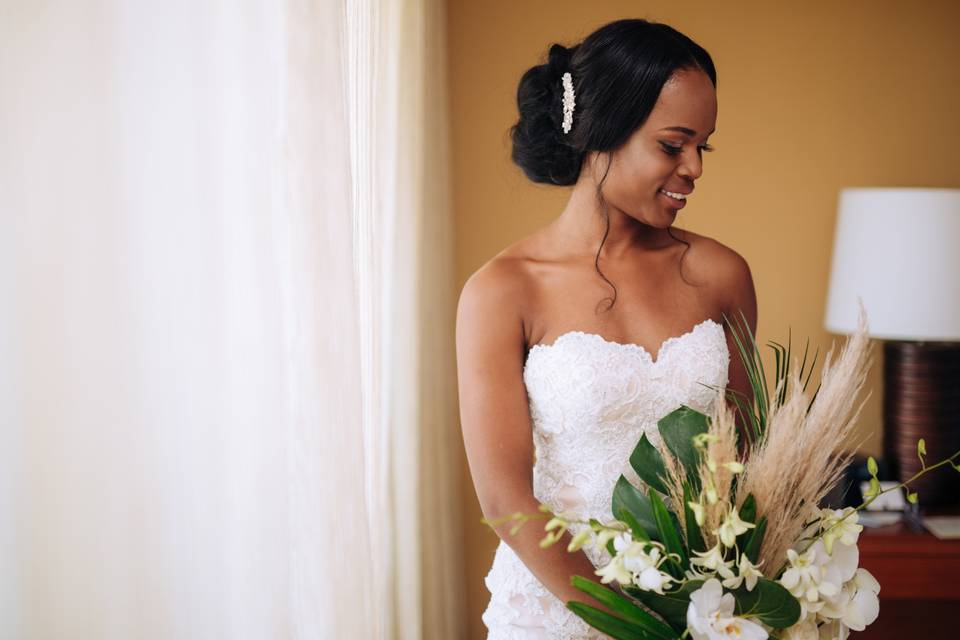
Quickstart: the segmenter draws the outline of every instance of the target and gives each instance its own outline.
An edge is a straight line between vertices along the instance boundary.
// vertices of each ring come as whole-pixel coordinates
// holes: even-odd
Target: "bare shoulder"
[[[486,262],[469,276],[461,289],[458,307],[468,312],[476,307],[483,312],[496,312],[500,314],[521,317],[523,303],[529,292],[532,283],[522,257],[505,252],[501,252]]]
[[[515,346],[521,354],[525,348],[524,335],[524,320],[526,313],[526,305],[531,296],[533,282],[523,253],[509,247],[493,257],[472,273],[464,284],[460,293],[457,310],[457,342],[460,346],[468,336],[478,339],[496,340],[501,348],[508,345]]]
[[[690,259],[695,261],[697,268],[703,273],[710,276],[714,279],[719,278],[724,280],[742,278],[749,273],[749,266],[745,258],[733,248],[711,237],[686,230],[683,230],[680,237],[690,243]]]
[[[716,295],[719,305],[725,313],[736,312],[741,309],[750,318],[756,318],[756,294],[751,269],[746,259],[735,249],[711,237],[684,230],[681,237],[690,243],[689,260],[696,273],[698,279],[707,280],[709,289]]]
[[[530,311],[529,306],[535,297],[537,280],[535,266],[542,251],[542,230],[508,245],[492,257],[469,276],[461,289],[457,315],[477,313],[490,319],[488,314],[496,314],[498,320],[508,320],[522,327]]]

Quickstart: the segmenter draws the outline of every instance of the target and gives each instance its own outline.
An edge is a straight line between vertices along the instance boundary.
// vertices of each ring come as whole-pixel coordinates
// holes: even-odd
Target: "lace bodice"
[[[642,346],[609,341],[596,334],[573,330],[561,335],[551,344],[531,347],[523,371],[530,409],[536,458],[533,470],[534,496],[557,512],[564,512],[585,519],[611,520],[610,503],[613,488],[621,473],[639,487],[643,484],[629,465],[629,456],[643,432],[656,446],[660,439],[656,421],[683,404],[709,414],[719,389],[727,387],[730,358],[722,325],[708,318],[681,335],[666,339],[654,359]],[[483,618],[492,639],[518,640],[534,638],[566,640],[606,637],[587,626],[541,585],[507,544],[501,541],[485,583],[493,596]],[[586,548],[587,555],[596,567],[610,559],[606,553]]]

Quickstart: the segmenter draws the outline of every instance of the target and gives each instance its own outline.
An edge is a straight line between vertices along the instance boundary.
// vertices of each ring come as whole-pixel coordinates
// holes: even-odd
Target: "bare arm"
[[[494,261],[486,265],[468,280],[461,293],[457,311],[456,344],[461,425],[470,470],[483,515],[490,520],[516,512],[535,513],[539,504],[532,487],[533,443],[527,396],[522,377],[525,343],[522,305],[526,294],[522,277],[508,265]],[[570,585],[571,575],[579,575],[598,582],[592,563],[582,551],[566,552],[571,537],[569,533],[548,549],[540,549],[539,542],[544,537],[543,520],[529,521],[516,535],[509,535],[510,522],[494,529],[546,588],[563,602],[574,600],[590,602],[590,598]]]
[[[726,302],[724,312],[739,330],[743,332],[741,325],[745,317],[751,334],[755,339],[758,313],[756,294],[751,272],[748,264],[738,253],[732,253],[723,270],[721,287]],[[745,367],[739,355],[739,351],[732,333],[728,330],[727,341],[730,358],[729,380],[727,388],[742,394],[748,401],[754,397]],[[738,424],[743,428],[750,427],[738,416]],[[731,400],[730,405],[735,410],[737,406]],[[748,343],[744,342],[744,347],[749,349]],[[750,340],[745,335],[743,339]]]

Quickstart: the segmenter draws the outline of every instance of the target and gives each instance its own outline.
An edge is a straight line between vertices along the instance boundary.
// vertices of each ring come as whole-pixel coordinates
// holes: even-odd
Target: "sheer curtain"
[[[461,626],[452,465],[457,441],[450,388],[450,234],[443,176],[434,172],[445,152],[441,6],[434,0],[359,3],[340,1],[130,3],[119,0],[93,3],[5,2],[0,10],[0,504],[0,637],[40,639],[217,638],[375,638],[456,637]]]

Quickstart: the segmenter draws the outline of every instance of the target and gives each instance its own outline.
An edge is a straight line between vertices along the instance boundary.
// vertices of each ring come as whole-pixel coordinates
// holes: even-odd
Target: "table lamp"
[[[960,449],[960,189],[934,188],[845,188],[840,191],[824,327],[833,333],[850,334],[857,328],[857,295],[862,298],[868,317],[870,336],[883,341],[883,456],[898,480],[906,480],[922,468],[917,455],[917,440],[925,439],[928,463],[939,461]],[[960,473],[947,469],[929,473],[910,485],[918,493],[921,506],[960,505]]]

